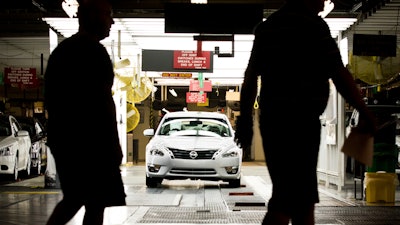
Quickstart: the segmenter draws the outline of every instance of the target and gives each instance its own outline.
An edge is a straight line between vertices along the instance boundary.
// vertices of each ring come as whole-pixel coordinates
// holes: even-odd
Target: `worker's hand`
[[[235,137],[234,139],[237,145],[243,149],[245,149],[249,147],[251,147],[253,136],[253,118],[250,114],[250,116],[246,116],[240,115],[242,116],[237,116],[236,125]]]

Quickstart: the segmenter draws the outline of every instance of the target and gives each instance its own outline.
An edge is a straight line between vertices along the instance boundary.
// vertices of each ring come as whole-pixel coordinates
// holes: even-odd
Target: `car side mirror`
[[[154,136],[154,129],[152,128],[148,128],[150,129],[145,129],[143,132],[144,136],[146,136],[150,137]]]
[[[25,130],[20,130],[17,132],[17,136],[29,136],[29,132]]]

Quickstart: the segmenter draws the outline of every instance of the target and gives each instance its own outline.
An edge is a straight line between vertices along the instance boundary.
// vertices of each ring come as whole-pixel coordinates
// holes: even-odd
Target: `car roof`
[[[226,115],[218,112],[214,112],[198,111],[178,111],[174,112],[165,113],[164,118],[175,118],[173,117],[183,118],[187,117],[188,118],[194,117],[195,118],[210,118],[227,119]]]

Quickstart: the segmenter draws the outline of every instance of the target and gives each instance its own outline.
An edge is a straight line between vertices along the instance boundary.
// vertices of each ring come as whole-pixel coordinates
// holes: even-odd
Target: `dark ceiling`
[[[41,68],[41,74],[46,65],[47,58],[49,54],[49,25],[41,19],[49,17],[68,17],[61,7],[62,0],[0,0],[0,47],[5,53],[0,58],[0,66],[21,65],[29,65],[32,67]],[[349,44],[348,48],[352,50],[352,38],[354,34],[393,35],[400,36],[400,0],[332,0],[335,4],[335,9],[327,16],[344,18],[348,17],[357,18],[357,21],[349,28],[340,34],[344,37],[349,37]],[[170,3],[189,3],[191,0],[113,0],[114,18],[164,18],[164,6]],[[282,6],[285,0],[208,0],[209,4],[219,4],[223,3],[230,4],[249,4],[253,3],[262,4],[265,19],[274,11]],[[397,38],[397,49],[399,52],[400,38]],[[398,74],[398,59],[395,66],[396,74]]]
[[[189,3],[191,0],[110,0],[113,2],[115,13],[117,17],[146,17],[155,15],[162,16],[164,5],[168,3]],[[57,15],[62,16],[66,16],[63,11],[61,6],[62,0],[1,0],[0,5],[3,13],[9,12],[24,13],[32,14],[37,13],[45,14],[47,16],[52,16]],[[208,0],[208,4],[218,3],[223,4],[246,3],[250,4],[252,3],[263,4],[265,9],[278,9],[284,2],[284,0]],[[335,10],[344,12],[353,10],[356,6],[364,0],[332,0],[335,4]],[[367,4],[375,4],[372,2],[381,2],[381,0],[369,0]]]
[[[43,17],[67,17],[61,6],[62,0],[0,0],[0,30],[2,31],[0,37],[42,36],[48,35],[48,25],[40,19]],[[189,0],[113,0],[114,18],[134,18],[138,17],[155,18],[163,18],[164,5],[168,3],[189,3]],[[208,0],[208,4],[219,3],[233,4],[236,3],[252,3],[263,4],[265,12],[272,11],[280,7],[284,2],[284,0]],[[339,14],[348,14],[361,10],[359,6],[361,1],[366,0],[333,0],[335,4],[335,9],[332,15]],[[368,0],[368,5],[374,5],[382,0]],[[367,4],[363,4],[364,9]]]

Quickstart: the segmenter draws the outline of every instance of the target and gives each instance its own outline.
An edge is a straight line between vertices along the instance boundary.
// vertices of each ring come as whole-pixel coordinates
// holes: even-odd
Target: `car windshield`
[[[7,136],[11,135],[11,131],[9,121],[4,119],[1,119],[0,122],[0,136]]]
[[[168,135],[179,136],[211,136],[230,137],[232,136],[228,124],[224,121],[219,120],[211,118],[171,118],[166,120],[165,120],[159,130],[159,135],[165,135],[170,136]]]

